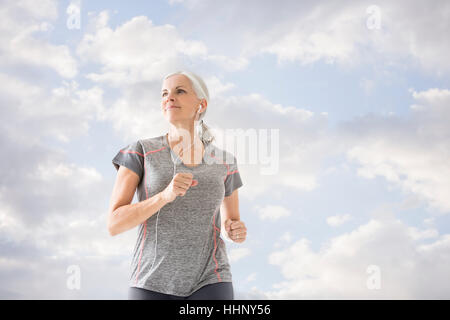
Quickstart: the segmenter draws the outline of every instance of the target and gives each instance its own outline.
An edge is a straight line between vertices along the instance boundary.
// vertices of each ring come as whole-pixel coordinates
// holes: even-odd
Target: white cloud
[[[435,218],[433,217],[429,218],[424,219],[423,223],[427,226],[434,227],[435,225]]]
[[[308,110],[297,107],[280,105],[270,101],[258,94],[250,94],[242,96],[228,95],[229,96],[220,95],[211,101],[205,121],[216,137],[216,145],[235,154],[241,175],[247,186],[243,193],[245,197],[254,198],[270,189],[274,198],[280,198],[284,189],[280,189],[275,186],[291,188],[298,191],[310,191],[318,186],[317,178],[321,171],[320,166],[322,160],[336,152],[334,137],[326,134],[328,123],[327,115],[314,113]],[[263,140],[260,130],[264,131],[270,137],[272,128],[279,129],[278,151],[271,149],[269,155],[269,164],[263,164],[262,160]],[[271,167],[275,162],[276,174],[263,175],[262,170]],[[271,148],[276,144],[269,139],[264,148]],[[243,141],[246,136],[243,147],[238,143]],[[265,183],[258,183],[263,179]],[[252,135],[255,140],[251,140]]]
[[[350,214],[344,214],[342,215],[336,215],[328,217],[327,218],[326,220],[327,224],[333,227],[336,227],[341,225],[347,221],[351,219],[351,218]]]
[[[163,116],[160,105],[159,88],[153,90],[143,85],[136,85],[124,88],[121,96],[112,103],[112,107],[105,113],[105,119],[111,122],[113,128],[123,139],[125,144],[135,140],[154,136],[158,136],[168,131],[168,125]]]
[[[159,79],[165,70],[172,68],[178,57],[185,50],[190,55],[196,55],[205,54],[206,48],[201,44],[194,41],[184,41],[177,33],[175,28],[170,25],[156,26],[144,16],[135,17],[121,25],[114,30],[107,26],[106,12],[102,12],[97,16],[91,18],[99,22],[95,23],[97,28],[93,34],[85,34],[77,49],[77,53],[83,61],[90,61],[99,63],[103,66],[101,72],[88,74],[88,78],[94,81],[108,82],[109,84],[118,86],[143,81]]]
[[[372,93],[375,87],[375,80],[364,78],[362,79],[361,79],[359,84],[363,89],[366,94],[369,95]]]
[[[5,102],[1,112],[4,119],[16,119],[21,125],[20,131],[15,127],[11,127],[10,131],[16,131],[15,135],[24,134],[31,139],[47,137],[53,137],[63,142],[68,142],[74,137],[87,134],[89,127],[89,122],[93,120],[104,120],[106,116],[103,104],[103,90],[97,87],[84,90],[79,90],[77,82],[73,81],[69,82],[63,81],[62,86],[50,90],[35,84],[31,84],[21,79],[11,75],[0,73],[0,101]],[[5,124],[6,128],[10,124]]]
[[[61,77],[71,78],[77,75],[77,62],[72,56],[69,49],[66,45],[54,45],[45,40],[40,39],[39,35],[35,37],[36,33],[52,32],[53,26],[48,21],[54,21],[57,17],[57,2],[46,0],[39,3],[38,8],[35,1],[3,1],[0,13],[0,65],[4,66],[19,65],[31,66],[40,68],[45,67],[52,69],[58,73]]]
[[[213,62],[219,66],[223,69],[230,72],[234,71],[238,71],[244,69],[248,66],[249,62],[248,58],[242,57],[232,58],[222,55],[208,55],[205,60],[209,60]]]
[[[251,250],[248,248],[234,248],[230,250],[228,254],[230,264],[238,261],[245,257],[250,255],[251,254]]]
[[[274,205],[258,206],[259,205],[255,206],[255,208],[260,219],[263,220],[270,220],[274,221],[287,217],[291,215],[290,211],[284,207],[279,205]]]
[[[408,228],[409,235],[411,239],[416,240],[426,239],[433,238],[437,238],[439,235],[438,231],[436,229],[432,229],[418,230],[420,229],[413,227],[409,227],[411,228]]]
[[[416,65],[426,70],[441,74],[450,69],[450,62],[447,58],[447,54],[450,50],[450,41],[447,35],[450,23],[449,4],[446,0],[435,2],[432,6],[421,1],[378,1],[375,6],[379,10],[380,28],[368,28],[368,20],[373,21],[374,12],[366,12],[372,4],[362,3],[355,0],[342,2],[316,2],[284,1],[281,7],[274,1],[225,1],[209,1],[184,1],[183,5],[190,11],[182,27],[194,33],[204,25],[198,25],[199,18],[209,27],[201,32],[207,44],[211,43],[216,47],[222,47],[223,51],[237,52],[248,59],[264,52],[275,54],[279,62],[297,62],[305,64],[321,61],[328,63],[352,64],[381,62],[387,63]],[[224,29],[228,30],[221,38],[220,42],[213,37],[214,33]],[[222,19],[216,19],[209,12],[222,12]],[[226,46],[232,42],[233,47]]]
[[[207,77],[203,80],[207,83],[210,99],[215,99],[217,96],[222,95],[227,92],[236,87],[237,86],[233,83],[229,82],[227,83],[223,83],[222,79],[220,79],[216,76],[211,76]]]
[[[349,158],[359,164],[358,175],[370,179],[382,176],[395,186],[399,187],[406,193],[415,195],[428,202],[431,207],[441,213],[450,212],[450,178],[450,151],[448,147],[450,139],[450,90],[432,89],[420,92],[411,91],[416,102],[411,109],[412,113],[404,118],[393,116],[386,117],[369,115],[340,125],[342,130],[339,134],[349,145],[347,154]]]
[[[279,35],[278,39],[268,37],[263,40],[260,34],[259,39],[261,46],[260,51],[276,54],[279,62],[290,61],[299,61],[303,64],[313,63],[319,60],[323,60],[328,63],[341,62],[350,63],[354,58],[358,45],[364,41],[364,32],[367,38],[367,30],[361,27],[365,17],[363,14],[364,4],[354,4],[351,6],[328,4],[321,4],[304,13],[299,13],[300,17],[290,21],[291,26],[287,32],[286,28],[289,23],[285,22],[274,26],[272,30],[272,36]]]
[[[264,291],[260,289],[256,286],[252,286],[250,290],[242,291],[237,288],[235,290],[235,299],[238,300],[267,300],[268,298]]]
[[[16,175],[19,184],[27,185],[26,189],[9,185],[7,189],[2,186],[0,218],[0,248],[2,255],[0,262],[0,279],[2,286],[8,292],[0,292],[1,298],[50,299],[79,299],[126,298],[126,290],[128,282],[130,256],[135,240],[135,233],[131,231],[113,238],[107,232],[107,207],[110,187],[114,181],[106,181],[92,168],[84,168],[62,164],[65,170],[52,170],[53,165],[40,172],[22,169],[22,176]],[[81,267],[82,288],[79,292],[67,290],[66,283],[68,276],[66,272],[67,267],[74,264]],[[98,284],[102,282],[106,283],[100,291]],[[19,277],[9,275],[20,273]],[[8,169],[17,172],[14,167]]]
[[[80,257],[94,257],[100,254],[113,254],[117,248],[108,247],[109,237],[106,226],[106,216],[109,193],[112,181],[106,181],[95,168],[76,164],[68,160],[65,151],[49,146],[52,137],[67,143],[79,135],[87,134],[90,121],[104,119],[102,97],[103,91],[97,87],[80,90],[76,81],[62,81],[62,85],[54,87],[37,82],[24,76],[1,72],[0,77],[0,88],[1,116],[4,120],[0,126],[0,144],[4,153],[8,155],[0,160],[0,190],[0,218],[0,245],[5,258],[0,263],[0,281],[6,289],[0,292],[1,297],[50,298],[73,297],[65,286],[66,280],[65,268]],[[65,66],[67,61],[58,60],[61,56],[45,49],[53,46],[40,39],[34,52],[50,56],[41,56],[42,61],[34,61],[31,56],[25,56],[16,49],[13,58],[8,56],[2,63],[27,64],[49,67],[61,72],[60,64]],[[41,14],[24,12],[23,7],[19,10],[10,3],[0,16],[6,12],[13,13],[10,18],[25,17],[7,27],[27,30],[29,26],[28,14],[37,19],[54,16],[44,14],[48,3],[43,1]],[[36,2],[15,2],[20,6],[24,6],[34,12]],[[84,270],[99,270],[94,258]],[[71,76],[71,70],[59,73],[63,77]],[[15,34],[9,32],[7,41],[12,41]],[[21,277],[10,277],[14,272],[21,272]],[[121,272],[126,271],[126,266],[120,265]],[[6,55],[12,55],[8,50],[2,51]],[[7,43],[2,37],[2,45]],[[111,258],[103,256],[104,261]]]
[[[3,250],[9,252],[15,250],[20,251],[20,256],[12,254],[8,257],[0,257],[0,275],[2,286],[0,293],[2,299],[87,299],[127,299],[128,275],[129,261],[123,257],[115,257],[88,255],[81,257],[66,257],[54,255],[46,251],[42,251],[31,245],[6,243],[9,247],[5,250],[5,243],[0,243]],[[81,283],[80,290],[71,290],[66,286],[70,276],[67,272],[67,268],[72,265],[80,267]],[[20,277],[13,275],[20,274]]]
[[[26,73],[14,72],[19,68],[41,68],[54,70],[63,78],[74,77],[77,72],[76,63],[66,46],[55,46],[36,33],[51,32],[53,27],[48,21],[54,21],[57,17],[57,1],[40,1],[37,11],[36,1],[9,1],[3,3],[0,12],[0,64],[5,67],[0,75],[0,89],[1,117],[4,121],[0,126],[0,144],[4,153],[8,155],[0,160],[0,204],[0,245],[3,257],[0,262],[0,281],[4,287],[0,293],[3,298],[58,298],[75,296],[65,287],[67,266],[75,261],[83,266],[85,280],[90,278],[88,270],[99,270],[99,260],[106,261],[127,247],[127,242],[116,243],[113,247],[106,226],[107,205],[112,181],[107,181],[95,168],[71,163],[64,150],[49,145],[55,138],[62,142],[71,142],[74,138],[88,133],[89,123],[93,120],[101,120],[105,118],[102,99],[103,91],[97,87],[81,89],[76,81],[62,81],[60,86],[36,81]],[[116,273],[126,271],[127,265],[117,265]],[[83,294],[95,298],[94,290],[87,289]],[[16,277],[9,276],[18,272],[22,276]],[[103,254],[102,259],[92,258]]]
[[[251,273],[251,274],[247,276],[246,281],[247,282],[252,282],[256,280],[257,278],[257,274],[258,273],[255,272]]]
[[[24,143],[21,149],[32,154],[31,160],[19,154],[15,157],[9,152],[11,162],[3,165],[0,202],[0,249],[3,257],[0,261],[0,281],[4,290],[0,294],[4,298],[74,299],[125,298],[130,257],[135,239],[135,233],[131,231],[112,238],[107,231],[107,206],[113,180],[103,178],[93,167],[84,167],[63,161],[57,162],[60,155],[50,148],[39,145],[34,149]],[[68,290],[66,286],[67,277],[66,268],[73,263],[81,267],[82,287],[80,292]],[[7,150],[16,147],[17,143],[13,140],[8,143],[1,141],[2,149]],[[108,283],[100,291],[98,286],[100,282]],[[10,277],[16,273],[20,273],[21,277]],[[105,265],[111,266],[105,269]]]
[[[286,231],[280,236],[279,240],[275,242],[273,246],[274,248],[278,248],[284,245],[284,244],[288,244],[292,242],[293,237],[291,233],[292,232]]]
[[[150,82],[155,81],[159,83],[168,70],[183,69],[185,59],[198,59],[202,61],[210,61],[224,69],[237,70],[244,68],[248,62],[245,58],[232,59],[226,56],[209,53],[204,43],[196,40],[185,40],[174,26],[169,24],[156,25],[145,16],[137,16],[119,26],[113,30],[108,25],[109,12],[103,11],[97,15],[91,14],[89,25],[92,33],[85,34],[77,49],[77,53],[83,62],[96,62],[102,65],[101,71],[97,73],[90,73],[86,76],[94,82],[105,82],[113,86],[127,86],[139,82],[146,81]]]
[[[265,292],[269,299],[425,299],[446,298],[450,292],[445,280],[450,276],[448,267],[450,260],[449,252],[450,244],[450,235],[443,235],[431,244],[424,244],[419,241],[430,236],[436,238],[437,230],[420,230],[409,227],[397,219],[373,219],[351,232],[346,233],[331,239],[317,251],[311,249],[310,241],[304,238],[297,241],[288,248],[270,254],[269,263],[279,267],[285,281],[275,284],[273,290]],[[381,288],[377,290],[370,289],[367,285],[368,280],[371,275],[367,273],[367,268],[372,265],[378,266],[380,270],[380,280]]]

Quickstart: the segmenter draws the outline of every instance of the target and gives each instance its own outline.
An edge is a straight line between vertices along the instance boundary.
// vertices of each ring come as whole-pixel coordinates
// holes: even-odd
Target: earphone
[[[155,243],[155,254],[154,259],[150,268],[150,270],[152,270],[154,263],[156,259],[157,253],[157,248],[158,234],[157,229],[159,216],[160,210],[158,210],[156,222],[156,228],[155,232],[156,236]],[[174,169],[172,179],[175,177],[177,163],[181,164],[182,162],[180,158],[175,154],[175,155],[177,159],[174,159],[172,153],[173,152],[170,152],[171,158],[173,162],[174,166]],[[198,110],[197,109],[197,114],[200,113],[201,107],[202,106],[200,103]],[[192,146],[192,145],[187,149],[188,151]]]

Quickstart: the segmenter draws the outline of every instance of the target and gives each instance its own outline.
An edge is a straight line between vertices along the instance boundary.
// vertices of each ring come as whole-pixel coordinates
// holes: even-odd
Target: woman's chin
[[[185,119],[183,119],[179,117],[175,116],[170,116],[170,115],[166,117],[166,120],[172,124],[173,124],[173,125],[182,123],[188,121]]]

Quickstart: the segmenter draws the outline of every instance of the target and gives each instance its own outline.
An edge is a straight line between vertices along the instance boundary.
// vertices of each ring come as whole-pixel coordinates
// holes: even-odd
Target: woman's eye
[[[184,90],[180,89],[179,88],[178,92],[186,92]],[[163,98],[166,94],[166,93],[165,91],[162,95]]]

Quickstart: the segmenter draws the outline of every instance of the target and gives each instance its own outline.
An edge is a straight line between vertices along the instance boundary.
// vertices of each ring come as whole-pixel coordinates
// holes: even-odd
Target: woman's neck
[[[183,161],[186,164],[196,164],[201,163],[204,153],[204,146],[200,138],[196,134],[194,137],[193,130],[191,135],[186,134],[187,131],[181,131],[185,133],[183,135],[178,132],[170,131],[170,129],[166,136],[167,140],[170,147]]]

